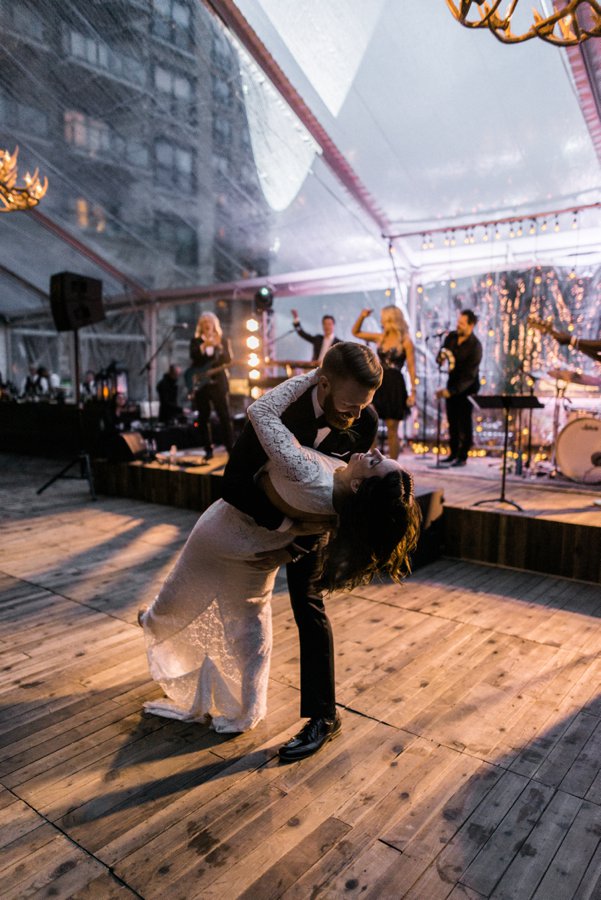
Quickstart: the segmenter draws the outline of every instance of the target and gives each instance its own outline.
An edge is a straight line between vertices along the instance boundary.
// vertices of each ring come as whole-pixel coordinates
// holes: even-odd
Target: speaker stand
[[[35,492],[38,496],[59,479],[64,477],[69,478],[83,478],[87,480],[92,500],[97,501],[90,457],[86,451],[80,450],[77,456],[71,459],[63,468]],[[77,424],[78,446],[83,446],[82,435],[80,384],[80,364],[78,330],[74,328],[73,332],[74,346],[74,363],[75,395],[77,411]],[[67,474],[71,468],[78,464],[80,465],[80,475],[76,476]]]
[[[91,497],[95,502],[97,499],[94,483],[90,457],[86,452],[81,452],[66,464],[63,468],[36,491],[37,496],[41,494],[60,478],[85,478],[88,482]],[[80,476],[66,474],[78,463],[80,466]]]

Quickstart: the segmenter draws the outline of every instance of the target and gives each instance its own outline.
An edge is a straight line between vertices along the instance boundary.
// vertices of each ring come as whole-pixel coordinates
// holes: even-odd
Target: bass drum
[[[588,484],[601,484],[601,420],[589,417],[575,419],[567,424],[558,435],[556,450],[556,460],[559,470],[570,479]]]

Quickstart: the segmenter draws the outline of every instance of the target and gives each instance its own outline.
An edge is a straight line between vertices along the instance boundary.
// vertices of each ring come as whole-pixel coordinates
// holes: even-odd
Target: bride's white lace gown
[[[294,540],[290,533],[269,530],[257,525],[252,518],[220,499],[200,517],[171,573],[142,621],[147,643],[148,662],[152,678],[161,685],[168,699],[144,703],[146,711],[173,718],[209,722],[217,732],[238,732],[253,728],[266,715],[268,678],[272,643],[271,598],[277,570],[259,571],[248,565],[257,552],[284,547]],[[344,463],[301,445],[279,419],[282,412],[317,380],[314,372],[287,381],[253,404],[248,413],[260,440],[270,459],[267,465],[273,485],[280,496],[293,507],[306,512],[332,515],[333,472]]]

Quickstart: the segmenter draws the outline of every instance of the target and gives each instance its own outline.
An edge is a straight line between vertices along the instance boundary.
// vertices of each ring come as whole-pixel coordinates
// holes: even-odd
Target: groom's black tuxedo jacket
[[[261,445],[251,424],[248,420],[234,446],[224,472],[222,498],[232,505],[251,516],[258,524],[269,529],[276,529],[283,521],[283,514],[273,506],[262,491],[255,485],[254,476],[267,460],[267,456]],[[371,446],[377,433],[378,417],[373,407],[369,406],[364,409],[352,428],[346,431],[331,430],[317,449],[328,455],[338,457],[346,462],[354,452],[366,452]],[[318,429],[312,399],[312,387],[303,394],[282,414],[282,420],[303,446],[313,447]]]

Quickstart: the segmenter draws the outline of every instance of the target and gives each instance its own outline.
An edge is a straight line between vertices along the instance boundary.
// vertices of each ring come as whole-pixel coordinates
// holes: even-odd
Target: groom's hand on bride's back
[[[249,562],[250,566],[259,570],[268,570],[297,561],[317,547],[319,542],[316,538],[315,542],[304,542],[300,545],[293,542],[285,548],[257,552],[254,556],[254,560]],[[294,520],[292,526],[287,532],[296,538],[308,536],[317,537],[334,529],[337,523],[337,516],[322,517],[319,522],[311,521]]]
[[[261,571],[269,571],[283,565],[286,565],[292,561],[292,554],[285,548],[268,551],[262,551],[255,554],[254,559],[248,562],[249,566]]]

